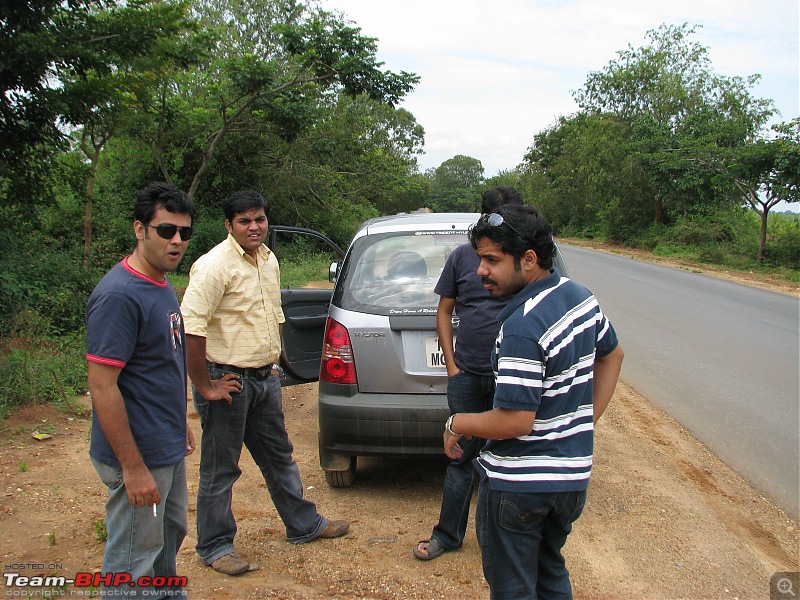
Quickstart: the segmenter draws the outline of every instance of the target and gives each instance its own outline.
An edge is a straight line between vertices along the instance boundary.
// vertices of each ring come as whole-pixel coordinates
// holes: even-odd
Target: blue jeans
[[[233,486],[241,474],[239,460],[244,443],[261,471],[273,503],[286,528],[286,536],[291,543],[300,544],[317,538],[327,527],[328,521],[316,512],[316,504],[303,498],[303,487],[298,467],[292,456],[293,447],[285,427],[280,381],[276,376],[270,375],[264,380],[248,377],[241,377],[242,391],[232,394],[233,403],[229,405],[226,401],[208,401],[193,388],[194,403],[200,418],[202,429],[199,483],[197,499],[197,552],[203,562],[208,565],[234,551],[233,543],[237,528],[231,505]],[[219,379],[226,371],[211,367],[210,372],[212,379]]]
[[[572,524],[580,515],[586,502],[586,491],[543,493],[521,493],[490,490],[484,479],[479,486],[476,520],[478,539],[481,550],[484,575],[489,584],[492,600],[553,599],[572,599],[572,591],[569,576],[561,550],[572,528]]]
[[[154,517],[152,506],[139,507],[131,505],[125,488],[121,469],[91,460],[103,483],[108,487],[108,496],[105,507],[106,515],[107,540],[102,566],[102,573],[129,573],[133,582],[144,576],[176,576],[176,555],[187,532],[188,495],[184,460],[169,466],[149,469],[159,491],[161,502]],[[159,589],[124,586],[101,589],[103,596],[107,590],[115,596],[151,597],[182,595],[182,588]]]
[[[446,470],[439,521],[433,530],[432,536],[446,548],[451,551],[461,546],[466,532],[470,504],[475,483],[476,475],[472,462],[478,455],[484,443],[484,439],[476,438],[469,440],[462,438],[458,442],[464,453],[459,459],[451,461]],[[484,376],[462,371],[448,379],[447,394],[450,413],[474,413],[486,411],[492,407],[495,384],[494,376]]]

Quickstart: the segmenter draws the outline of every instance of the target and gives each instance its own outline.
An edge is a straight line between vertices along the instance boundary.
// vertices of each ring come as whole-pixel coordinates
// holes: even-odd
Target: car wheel
[[[351,487],[355,481],[356,475],[356,469],[357,457],[353,456],[349,458],[349,465],[347,469],[343,470],[324,470],[326,481],[331,487],[340,488]]]

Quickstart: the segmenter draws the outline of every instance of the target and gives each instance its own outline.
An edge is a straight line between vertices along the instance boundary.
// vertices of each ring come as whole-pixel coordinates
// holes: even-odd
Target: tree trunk
[[[87,197],[84,218],[84,268],[88,269],[90,265],[92,238],[92,207],[94,192],[94,172],[92,169],[87,184]]]
[[[761,221],[760,243],[759,246],[757,262],[760,264],[763,262],[763,259],[765,248],[767,232],[768,212],[769,210],[768,206],[762,204],[762,210],[760,211]]]
[[[656,197],[655,216],[655,222],[658,226],[663,223],[664,208],[663,203],[660,197]]]
[[[99,140],[95,140],[94,136],[94,132],[85,127],[82,133],[80,147],[85,156],[89,159],[90,165],[86,189],[87,196],[84,217],[84,268],[88,270],[91,260],[92,234],[92,213],[96,175],[102,150],[107,142],[111,138],[111,134],[104,131]]]

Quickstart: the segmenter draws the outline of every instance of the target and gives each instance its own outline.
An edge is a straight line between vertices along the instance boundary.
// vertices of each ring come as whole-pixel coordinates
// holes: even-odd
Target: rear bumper
[[[357,392],[347,396],[350,386],[336,386],[320,384],[319,401],[319,445],[321,462],[325,465],[327,457],[333,454],[349,456],[370,455],[442,455],[444,424],[449,415],[446,394],[362,394]],[[345,393],[330,394],[330,387]]]

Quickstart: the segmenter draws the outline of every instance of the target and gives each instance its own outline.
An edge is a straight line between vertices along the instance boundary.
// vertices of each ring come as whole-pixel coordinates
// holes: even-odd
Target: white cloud
[[[631,0],[428,0],[320,0],[324,9],[340,11],[368,36],[378,38],[378,56],[388,69],[418,73],[422,79],[403,104],[426,130],[426,154],[419,160],[423,169],[435,167],[458,153],[482,160],[487,176],[518,165],[536,133],[552,124],[558,116],[576,111],[571,92],[581,87],[590,72],[602,69],[623,49],[644,45],[646,32],[659,27],[663,23],[701,25],[694,39],[708,48],[714,71],[725,76],[761,74],[763,79],[753,91],[756,96],[773,99],[785,120],[798,116],[800,77],[798,34],[800,20],[798,0],[732,0],[722,3],[712,0],[676,0],[654,3]]]

